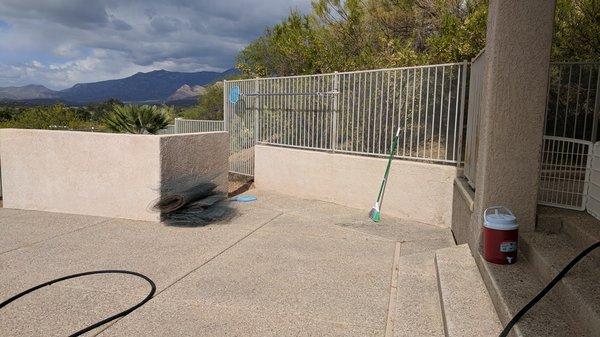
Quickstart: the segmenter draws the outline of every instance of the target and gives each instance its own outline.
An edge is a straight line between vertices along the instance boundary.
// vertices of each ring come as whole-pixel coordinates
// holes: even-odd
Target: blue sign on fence
[[[237,103],[239,99],[240,95],[240,90],[239,86],[235,85],[231,87],[229,94],[229,102],[233,104]]]

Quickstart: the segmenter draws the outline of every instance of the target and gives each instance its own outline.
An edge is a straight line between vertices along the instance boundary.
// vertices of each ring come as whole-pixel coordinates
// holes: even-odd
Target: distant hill
[[[223,78],[228,73],[210,72],[197,72],[193,73],[171,72],[163,70],[158,70],[146,73],[138,73],[134,75],[123,79],[113,80],[91,83],[77,84],[71,88],[61,91],[60,96],[64,100],[76,102],[97,102],[106,100],[112,98],[127,102],[160,102],[165,101],[177,90],[185,84],[193,86],[198,85],[203,86],[211,83]]]
[[[205,91],[204,87],[199,85],[191,86],[185,84],[178,89],[171,95],[168,97],[167,101],[174,101],[188,99],[195,99]]]
[[[130,103],[161,103],[166,101],[186,84],[190,89],[196,86],[205,86],[228,76],[236,74],[236,70],[232,69],[224,72],[209,72],[205,71],[189,73],[160,70],[144,73],[138,73],[127,78],[90,83],[83,83],[77,84],[70,88],[60,91],[54,91],[40,85],[31,85],[20,87],[0,87],[0,101],[19,101],[52,100],[82,104],[106,101],[111,98]],[[183,95],[183,91],[178,94]]]
[[[44,86],[40,85],[28,85],[20,87],[0,87],[0,99],[9,100],[25,100],[48,99],[55,99],[59,97],[58,92],[49,89]]]
[[[51,106],[60,103],[64,104],[68,106],[77,106],[82,104],[80,103],[70,102],[57,98],[48,98],[26,99],[16,100],[12,99],[0,98],[0,105],[17,106]]]

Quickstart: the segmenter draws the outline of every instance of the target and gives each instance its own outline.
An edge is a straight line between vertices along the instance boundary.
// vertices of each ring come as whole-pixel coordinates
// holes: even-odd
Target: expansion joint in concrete
[[[67,235],[86,229],[97,226],[107,223],[113,219],[106,219],[98,222],[96,222],[84,227],[78,228],[74,230],[66,232],[44,239],[30,243],[5,251],[1,251],[0,254],[1,255],[17,250],[33,246],[43,242],[51,241],[51,240]]]
[[[194,268],[185,274],[168,285],[162,290],[158,290],[154,296],[150,301],[159,296],[168,289],[188,276],[203,267],[223,254],[253,234],[257,231],[278,218],[285,213],[280,212],[276,215],[262,224],[228,246],[220,251],[216,254],[198,266]],[[98,336],[110,328],[113,324],[117,323],[121,319],[117,319],[109,324],[96,334],[93,336]]]
[[[401,242],[396,242],[395,247],[394,259],[393,261],[390,285],[390,292],[386,324],[385,337],[394,337],[394,329],[396,313],[397,294],[398,284],[399,265],[401,248]]]

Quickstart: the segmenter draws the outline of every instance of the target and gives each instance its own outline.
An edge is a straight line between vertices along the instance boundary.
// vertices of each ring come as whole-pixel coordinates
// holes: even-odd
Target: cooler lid
[[[486,209],[484,213],[484,226],[492,229],[503,230],[513,230],[519,228],[516,222],[516,218],[510,210],[503,206],[493,206]]]

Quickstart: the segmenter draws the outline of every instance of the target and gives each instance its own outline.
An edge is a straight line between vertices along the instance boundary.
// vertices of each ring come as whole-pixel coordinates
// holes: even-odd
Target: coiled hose
[[[70,335],[72,337],[81,335],[120,317],[126,316],[150,300],[154,295],[156,291],[156,285],[150,278],[142,274],[136,272],[124,270],[100,270],[96,271],[90,271],[66,276],[49,281],[36,286],[22,292],[0,303],[0,309],[1,309],[12,302],[32,292],[55,283],[84,276],[100,274],[124,274],[133,275],[142,278],[150,284],[151,289],[148,295],[140,302],[134,306],[121,312],[100,321],[82,329]]]
[[[552,279],[550,283],[545,287],[528,303],[512,318],[500,334],[499,337],[506,337],[515,324],[534,306],[566,275],[581,259],[599,247],[600,247],[600,242],[596,242],[584,250],[573,259]]]

